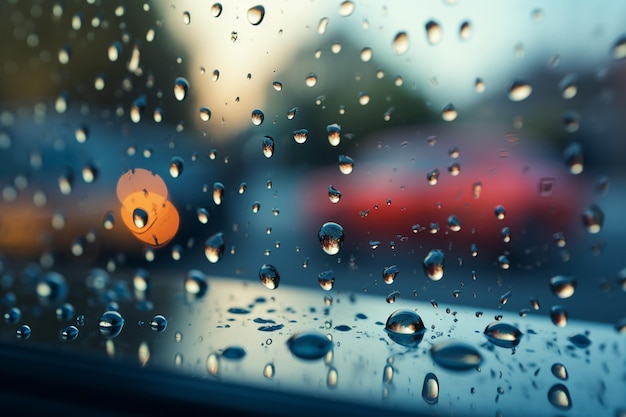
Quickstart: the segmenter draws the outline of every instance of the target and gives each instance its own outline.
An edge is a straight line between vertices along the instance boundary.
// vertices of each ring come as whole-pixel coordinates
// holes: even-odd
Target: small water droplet
[[[385,284],[390,284],[394,283],[396,277],[399,272],[399,269],[397,265],[390,265],[392,266],[388,266],[383,269],[382,274],[383,280]]]
[[[327,135],[329,143],[333,146],[337,146],[340,144],[341,140],[341,126],[335,123],[333,124],[329,124],[326,129],[327,131]]]
[[[306,76],[305,81],[305,85],[308,87],[314,87],[317,83],[317,79],[318,81],[317,75],[314,73],[310,73]]]
[[[552,365],[551,370],[552,374],[559,379],[564,381],[568,379],[568,373],[566,367],[562,364],[560,363],[556,363]]]
[[[32,332],[30,326],[26,324],[22,324],[24,325],[20,325],[16,331],[16,338],[20,340],[26,340],[30,337]]]
[[[221,14],[223,10],[223,7],[221,3],[214,3],[211,7],[211,15],[215,18],[219,17]]]
[[[567,325],[568,315],[567,310],[563,307],[559,305],[556,305],[551,308],[550,312],[550,316],[551,320],[555,325],[559,327],[563,327]]]
[[[617,60],[621,59],[626,58],[626,36],[621,36],[614,44],[612,50],[612,55],[613,59]]]
[[[263,285],[267,288],[273,290],[279,287],[280,280],[280,276],[277,270],[273,265],[267,264],[263,264],[259,270],[259,278]]]
[[[451,122],[455,120],[458,116],[458,112],[453,104],[449,103],[442,108],[441,112],[441,116],[443,120],[447,122]]]
[[[199,270],[193,269],[189,270],[185,276],[184,285],[185,292],[188,300],[193,300],[202,298],[208,290],[208,283],[205,274]]]
[[[392,44],[392,48],[395,55],[401,55],[405,54],[408,50],[410,45],[409,38],[406,32],[402,31],[397,33],[394,38]]]
[[[119,312],[115,311],[106,311],[100,318],[98,324],[99,329],[101,334],[108,339],[116,338],[121,332],[124,324],[124,319]]]
[[[438,182],[438,178],[439,180],[440,173],[439,169],[434,169],[430,171],[429,171],[426,176],[427,180],[430,185],[436,185]]]
[[[448,217],[448,226],[452,232],[457,232],[461,230],[461,222],[459,218],[455,215],[452,215]]]
[[[388,318],[385,325],[385,330],[390,339],[403,346],[411,347],[415,347],[422,341],[426,328],[420,316],[415,311],[403,309],[394,311]]]
[[[339,169],[341,173],[345,175],[349,175],[353,171],[354,165],[354,160],[350,157],[346,155],[339,155]]]
[[[453,370],[467,370],[475,368],[481,364],[483,359],[482,356],[478,350],[472,346],[461,342],[451,340],[442,342],[431,347],[430,352],[432,358],[439,366]]]
[[[307,360],[314,360],[323,358],[332,349],[333,345],[332,341],[323,334],[312,332],[304,332],[295,334],[288,339],[287,345],[292,354],[299,358]]]
[[[350,0],[347,0],[342,2],[339,6],[339,10],[338,11],[339,15],[343,17],[347,17],[351,15],[354,11],[355,10],[355,6],[354,2]]]
[[[561,92],[562,97],[565,99],[571,99],[575,97],[577,93],[578,89],[577,84],[577,80],[576,76],[572,74],[568,74],[559,82],[558,87]]]
[[[298,107],[292,107],[294,108],[290,108],[287,113],[287,119],[289,120],[293,120],[295,117],[298,110]]]
[[[262,124],[264,120],[264,114],[262,110],[258,109],[254,109],[251,113],[251,120],[253,124],[253,125],[258,126]]]
[[[167,319],[162,315],[155,315],[152,319],[149,324],[152,331],[161,333],[161,332],[165,331],[166,328],[168,323]]]
[[[320,286],[323,290],[328,291],[332,290],[335,280],[335,275],[333,270],[327,270],[318,274],[318,281]]]
[[[209,219],[209,212],[204,208],[197,208],[196,212],[197,216],[199,222],[203,224],[207,224]]]
[[[558,383],[551,387],[548,393],[548,399],[551,404],[557,408],[561,410],[569,410],[572,406],[572,402],[569,391],[565,385]]]
[[[70,321],[74,318],[75,310],[73,305],[69,303],[64,303],[57,307],[56,312],[55,310],[57,320],[62,321]],[[5,314],[5,318],[6,320],[6,316]]]
[[[591,341],[585,334],[583,334],[577,333],[579,334],[575,334],[568,336],[568,341],[578,348],[583,349],[584,349],[590,346],[592,342]]]
[[[510,261],[506,255],[502,255],[498,257],[498,263],[501,269],[502,269],[506,270],[510,268]]]
[[[222,183],[220,182],[215,182],[213,185],[213,200],[216,205],[221,205],[224,194],[224,187]]]
[[[270,136],[265,135],[263,139],[262,144],[262,148],[263,154],[266,158],[270,158],[273,156],[274,152],[274,148],[275,144],[274,139]]]
[[[223,233],[220,232],[216,233],[206,240],[205,245],[205,255],[209,262],[213,263],[217,263],[222,257],[224,252],[225,244],[223,237]]]
[[[343,245],[344,239],[344,230],[342,226],[334,222],[327,222],[322,225],[318,233],[318,237],[322,248],[324,252],[330,255],[336,255],[340,250]]]
[[[431,20],[426,23],[425,26],[426,34],[428,43],[432,45],[438,44],[442,39],[443,35],[443,31],[439,23],[435,21]]]
[[[434,373],[428,373],[425,377],[423,382],[422,391],[422,397],[426,403],[432,405],[438,403],[439,393],[439,384],[438,379]]]
[[[472,34],[472,27],[469,21],[465,21],[461,23],[459,30],[459,36],[461,40],[465,41],[471,38]]]
[[[179,101],[183,101],[186,97],[188,93],[190,86],[189,88],[189,83],[186,78],[182,77],[178,77],[175,79],[174,88],[174,94],[175,98]]]
[[[600,232],[603,226],[604,220],[604,214],[602,210],[596,205],[592,205],[583,211],[582,216],[582,221],[585,228],[588,232],[592,234],[596,234]]]
[[[189,25],[191,22],[191,17],[189,12],[187,11],[186,10],[183,14],[183,22],[185,25]]]
[[[211,110],[207,107],[201,107],[199,111],[200,115],[200,119],[205,122],[209,121],[211,117]]]
[[[509,227],[503,227],[501,231],[501,235],[503,242],[508,243],[511,241],[511,232]]]
[[[335,189],[332,185],[329,185],[328,189],[328,193],[329,199],[332,203],[337,203],[341,200],[342,194],[339,190]]]
[[[400,292],[396,290],[395,290],[391,292],[386,296],[386,302],[390,304],[394,303],[399,296],[400,296]]]
[[[497,346],[505,348],[512,348],[517,346],[520,342],[523,333],[516,327],[509,324],[496,321],[488,325],[484,330],[484,334],[490,342]]]
[[[571,275],[558,275],[551,278],[549,282],[551,290],[556,296],[562,299],[569,298],[574,294],[577,282],[575,278]]]
[[[308,135],[308,130],[306,129],[299,129],[293,131],[293,138],[296,143],[301,144],[305,143],[307,141]]]
[[[508,98],[512,101],[517,102],[522,101],[526,99],[531,95],[532,91],[532,86],[528,83],[524,81],[515,81],[510,84],[508,94]]]
[[[135,208],[132,215],[133,217],[133,222],[136,227],[140,229],[144,228],[148,223],[148,215],[146,211],[140,208]]]
[[[76,326],[71,325],[62,329],[59,334],[59,338],[64,341],[69,341],[69,342],[73,341],[77,339],[79,334],[79,330]]]
[[[423,261],[423,268],[425,273],[427,277],[434,281],[438,281],[442,279],[444,275],[444,251],[437,249],[430,251]]]
[[[170,176],[173,178],[177,178],[181,175],[183,171],[184,165],[183,159],[180,157],[175,156],[171,159],[169,169]]]
[[[249,23],[255,26],[260,24],[262,22],[265,15],[265,8],[261,5],[256,5],[258,6],[251,7],[247,12],[247,16]]]

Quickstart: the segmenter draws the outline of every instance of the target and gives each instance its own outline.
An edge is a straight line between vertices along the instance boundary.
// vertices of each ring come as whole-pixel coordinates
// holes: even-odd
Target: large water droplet
[[[559,275],[551,278],[549,282],[552,292],[558,297],[562,299],[569,298],[574,294],[577,282],[573,276],[569,275]]]
[[[532,86],[528,83],[524,81],[513,81],[509,87],[508,96],[511,101],[517,102],[522,101],[528,98],[532,92]]]
[[[22,324],[24,325],[20,325],[16,331],[16,338],[20,340],[26,340],[30,337],[32,332],[30,326],[26,324]]]
[[[121,333],[124,323],[124,319],[119,312],[115,311],[106,311],[100,318],[98,324],[99,329],[101,334],[105,337],[109,339],[115,338]]]
[[[264,120],[264,114],[262,110],[258,109],[254,109],[251,113],[251,120],[253,124],[253,125],[258,126],[262,124]]]
[[[330,255],[336,255],[340,250],[343,245],[344,239],[344,230],[342,226],[334,222],[327,222],[322,225],[318,233],[318,237],[322,248],[324,252]]]
[[[572,407],[572,403],[569,391],[565,385],[558,383],[551,387],[548,393],[548,399],[551,404],[557,408],[561,410],[568,410]]]
[[[174,94],[175,98],[179,101],[183,101],[186,97],[188,93],[189,89],[189,83],[186,78],[182,77],[178,77],[175,79],[174,88]]]
[[[435,21],[431,20],[425,24],[426,34],[429,44],[434,45],[438,44],[441,40],[443,35],[443,31],[439,23]]]
[[[392,47],[394,54],[399,55],[405,54],[408,51],[410,43],[409,42],[409,38],[406,32],[398,32],[394,38],[392,43]]]
[[[302,144],[306,142],[308,138],[308,130],[306,129],[299,129],[293,131],[293,137],[295,142],[299,144]]]
[[[244,348],[239,346],[230,346],[223,350],[221,356],[226,359],[235,360],[239,360],[243,358],[246,354],[246,352]]]
[[[431,356],[438,365],[445,368],[453,370],[466,370],[475,368],[481,364],[483,359],[482,356],[478,350],[472,346],[458,341],[447,341],[434,345],[430,350]]]
[[[205,255],[208,260],[212,263],[216,263],[220,260],[223,255],[225,247],[225,243],[223,237],[223,232],[218,232],[206,240],[205,245]]]
[[[193,269],[188,271],[185,277],[184,286],[185,292],[187,295],[187,299],[192,300],[201,298],[205,295],[208,290],[208,283],[205,274],[199,270]]]
[[[568,373],[566,368],[563,364],[559,363],[556,363],[552,365],[551,370],[552,374],[559,379],[564,381],[568,379]]]
[[[335,280],[335,275],[333,270],[327,270],[318,274],[318,281],[320,286],[323,290],[328,291],[332,290]]]
[[[255,25],[259,25],[262,21],[264,17],[265,13],[265,8],[261,5],[256,5],[258,6],[251,7],[247,12],[247,17],[250,24]]]
[[[307,360],[314,360],[323,358],[333,347],[333,343],[323,334],[312,332],[296,333],[287,340],[287,345],[290,350],[296,357]]]
[[[522,336],[522,332],[516,327],[509,324],[497,321],[488,325],[484,330],[484,334],[490,342],[497,346],[505,348],[512,348],[518,345]]]
[[[434,281],[438,281],[442,279],[444,275],[444,251],[437,249],[435,250],[431,250],[423,260],[423,268],[425,273],[427,277]]]
[[[420,316],[415,311],[403,309],[394,311],[388,318],[385,325],[385,330],[390,339],[401,345],[409,347],[415,347],[422,341],[426,328]]]
[[[563,327],[567,325],[568,315],[567,310],[563,307],[559,305],[556,305],[551,308],[550,313],[550,317],[552,321],[556,326]]]
[[[191,17],[189,12],[188,11],[184,11],[186,12],[183,12],[183,22],[185,25],[189,25],[191,22]]]
[[[201,107],[199,111],[200,113],[200,119],[205,122],[210,120],[211,116],[211,110],[207,107]]]
[[[133,223],[137,228],[141,229],[145,227],[148,223],[148,215],[146,211],[140,208],[135,208],[132,213],[133,219]]]
[[[280,276],[277,270],[273,265],[269,264],[263,264],[259,270],[259,278],[263,285],[267,288],[273,290],[279,287],[280,280]]]
[[[438,403],[439,393],[439,384],[438,379],[434,373],[428,373],[425,377],[423,382],[422,391],[422,397],[426,403],[432,405]]]
[[[340,144],[341,140],[341,126],[335,123],[333,124],[329,124],[326,129],[327,129],[327,136],[329,143],[333,146],[337,146]]]
[[[588,232],[592,234],[596,234],[600,232],[602,228],[604,220],[604,213],[597,205],[593,205],[583,211],[582,216],[582,221],[584,226]]]
[[[346,155],[339,155],[339,169],[341,173],[345,175],[349,175],[353,171],[354,165],[354,160],[350,157]]]

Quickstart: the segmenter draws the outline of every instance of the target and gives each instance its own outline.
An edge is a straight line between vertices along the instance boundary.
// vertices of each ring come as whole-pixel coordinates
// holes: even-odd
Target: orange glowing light
[[[117,196],[121,204],[121,217],[123,222],[135,237],[144,243],[154,247],[160,247],[171,241],[178,231],[180,220],[178,212],[174,205],[168,199],[168,190],[166,184],[160,176],[144,169],[136,168],[128,171],[119,178],[117,185]]]

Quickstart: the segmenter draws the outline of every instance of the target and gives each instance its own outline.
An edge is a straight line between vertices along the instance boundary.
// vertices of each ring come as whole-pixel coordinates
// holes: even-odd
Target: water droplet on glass
[[[626,36],[621,36],[614,44],[612,50],[612,55],[615,60],[617,60],[622,59],[626,57]]]
[[[335,189],[332,185],[329,185],[328,189],[328,193],[329,199],[332,203],[337,203],[341,200],[342,194],[339,190]]]
[[[221,205],[223,196],[224,194],[224,187],[222,183],[220,182],[215,182],[213,185],[213,200],[216,205]]]
[[[339,6],[339,8],[338,12],[340,16],[345,17],[349,16],[353,13],[355,9],[355,5],[353,1],[347,0],[342,2]]]
[[[552,365],[551,370],[552,374],[559,379],[564,381],[568,379],[568,373],[566,367],[562,364],[560,363],[556,363]]]
[[[336,124],[329,124],[326,129],[327,131],[327,135],[329,143],[333,146],[338,146],[341,140],[341,126],[335,123]]]
[[[247,17],[250,24],[255,25],[259,25],[262,21],[264,17],[265,13],[265,8],[261,5],[256,5],[258,6],[251,7],[247,12]]]
[[[409,38],[406,32],[398,32],[394,38],[392,44],[394,54],[399,55],[405,54],[408,51],[410,43],[409,42]]]
[[[511,232],[509,227],[503,227],[501,231],[501,235],[503,242],[508,243],[511,241]]]
[[[447,122],[451,122],[455,120],[458,116],[458,113],[456,109],[453,104],[449,103],[442,108],[441,115],[442,119]]]
[[[328,24],[329,20],[327,17],[323,17],[325,18],[320,19],[317,30],[320,35],[324,34],[326,31]]]
[[[151,330],[155,332],[163,332],[166,328],[168,323],[166,318],[162,315],[155,315],[152,319],[149,324]]]
[[[298,110],[298,107],[292,107],[294,108],[289,109],[287,113],[287,119],[289,120],[293,120],[295,117]]]
[[[456,162],[454,162],[450,164],[448,168],[448,172],[453,176],[457,176],[460,174],[460,170],[461,168],[460,163]]]
[[[362,62],[368,62],[372,59],[373,55],[373,52],[371,48],[367,47],[366,47],[362,49],[360,53],[360,58]]]
[[[37,284],[36,291],[39,301],[42,305],[49,306],[55,306],[65,301],[69,291],[68,284],[64,276],[56,272],[50,271],[43,275]]]
[[[280,276],[277,270],[273,265],[267,264],[263,264],[259,270],[259,278],[263,285],[267,288],[273,290],[278,288],[280,280]]]
[[[173,157],[170,162],[169,171],[171,177],[173,178],[177,178],[181,175],[183,171],[184,165],[183,159],[180,157]]]
[[[467,370],[475,368],[481,364],[483,359],[482,356],[478,350],[472,346],[459,341],[444,341],[433,346],[430,350],[431,356],[438,365],[445,368],[453,370]]]
[[[69,342],[73,341],[77,339],[79,334],[79,329],[72,325],[66,327],[61,330],[59,334],[59,338],[64,341],[69,341]]]
[[[274,139],[270,136],[264,136],[262,144],[262,148],[263,154],[266,158],[270,158],[273,156],[274,152]]]
[[[580,124],[580,118],[581,120],[580,114],[574,111],[564,111],[562,118],[563,126],[565,131],[571,133],[578,131]]]
[[[461,230],[461,223],[460,219],[456,216],[452,215],[448,217],[448,226],[452,232],[457,232]]]
[[[583,349],[584,349],[590,346],[592,342],[591,341],[586,335],[582,334],[578,333],[580,334],[575,334],[568,336],[568,341],[578,348]]]
[[[434,169],[430,171],[429,171],[426,176],[427,180],[430,185],[436,185],[438,182],[439,176],[440,174],[439,169]]]
[[[206,277],[204,273],[195,269],[193,269],[188,271],[185,277],[184,283],[184,287],[185,291],[188,296],[188,299],[199,299],[203,297],[208,290],[208,283]]]
[[[321,288],[326,291],[329,291],[333,289],[335,279],[335,275],[333,270],[327,270],[318,274],[318,281]]]
[[[255,201],[252,205],[252,212],[257,214],[260,209],[260,203],[257,201]]]
[[[399,272],[399,269],[397,265],[390,265],[392,266],[388,266],[383,269],[382,274],[383,280],[385,284],[392,284],[395,280],[396,277]]]
[[[183,14],[183,22],[185,25],[189,25],[191,22],[190,12],[186,11]]]
[[[305,85],[308,87],[312,87],[316,85],[317,81],[317,75],[314,73],[310,73],[306,76],[305,81]]]
[[[220,3],[214,3],[211,7],[211,15],[215,18],[219,17],[221,15],[223,8],[222,4]]]
[[[557,408],[561,410],[569,410],[572,406],[572,402],[569,391],[565,385],[558,383],[551,387],[548,393],[548,399],[551,404]]]
[[[69,321],[73,319],[74,318],[75,310],[73,305],[69,303],[64,303],[57,307],[57,308],[55,312],[56,314],[57,320],[62,321]]]
[[[140,229],[144,228],[148,223],[148,215],[146,211],[140,208],[135,208],[133,211],[132,218],[133,216],[133,222],[136,227]]]
[[[582,173],[584,168],[584,161],[582,147],[578,142],[572,142],[567,146],[563,152],[563,157],[565,162],[569,169],[570,173],[576,175]]]
[[[499,220],[503,220],[506,216],[506,209],[501,205],[497,205],[494,209],[494,213],[496,218]]]
[[[272,84],[273,87],[275,91],[282,91],[283,87],[283,85],[282,83],[278,81],[274,81]]]
[[[262,110],[258,109],[254,109],[251,113],[251,118],[253,125],[258,126],[262,124],[264,120],[264,114]]]
[[[442,28],[438,22],[432,20],[425,23],[425,27],[427,39],[429,44],[434,45],[438,44],[441,41],[443,34]]]
[[[439,384],[438,379],[434,373],[428,373],[425,377],[423,382],[422,391],[422,397],[426,403],[432,405],[438,403],[439,393]]]
[[[339,169],[341,173],[345,175],[349,175],[353,170],[354,166],[354,162],[353,159],[346,155],[339,155]]]
[[[588,232],[592,234],[596,234],[600,232],[602,228],[604,220],[604,214],[602,210],[596,205],[592,205],[584,210],[582,214],[582,221],[585,228]]]
[[[230,346],[228,347],[222,351],[221,356],[226,359],[235,360],[239,360],[243,358],[246,354],[246,352],[244,348],[239,346]]]
[[[509,324],[496,321],[488,325],[484,330],[484,334],[490,342],[497,346],[505,348],[512,348],[517,346],[520,342],[523,333],[516,327]]]
[[[577,282],[573,276],[569,275],[558,275],[551,278],[549,282],[552,292],[558,297],[562,299],[569,298],[574,294]]]
[[[208,211],[204,208],[197,208],[196,212],[197,214],[198,221],[203,224],[207,224],[209,219],[209,215]]]
[[[115,338],[121,333],[124,323],[124,319],[119,312],[115,311],[106,311],[100,318],[98,324],[99,329],[101,334],[105,337],[109,339]]]
[[[122,46],[120,42],[116,41],[109,46],[108,51],[108,57],[111,62],[113,62],[117,61],[120,55],[122,50]]]
[[[385,325],[385,330],[390,339],[403,346],[411,347],[415,347],[422,341],[426,328],[420,316],[415,311],[403,309],[394,311],[388,318]]]
[[[561,327],[566,326],[568,318],[568,314],[564,307],[556,305],[551,308],[550,312],[550,316],[551,320],[556,326]]]
[[[400,296],[400,292],[395,290],[394,290],[386,296],[386,302],[390,304],[394,303],[399,296]]]
[[[175,79],[174,88],[174,94],[175,98],[179,101],[183,101],[186,97],[188,93],[189,89],[189,83],[186,78],[182,77],[178,77]]]
[[[423,261],[423,268],[425,273],[427,277],[434,281],[438,281],[442,279],[444,275],[444,251],[437,249],[430,251]]]
[[[471,37],[472,33],[472,29],[471,25],[469,21],[465,21],[461,23],[459,30],[459,35],[460,39],[465,41],[469,39]]]
[[[558,87],[561,92],[562,97],[565,99],[571,99],[575,97],[578,91],[577,86],[577,78],[572,74],[568,74],[559,82]]]
[[[332,349],[333,345],[332,341],[323,334],[312,332],[304,332],[295,334],[288,339],[287,345],[292,354],[299,358],[307,360],[314,360],[323,358]]]
[[[20,325],[16,331],[16,338],[20,340],[26,340],[30,337],[32,332],[30,326],[25,324],[21,325]]]
[[[359,104],[363,105],[367,105],[370,101],[370,97],[368,93],[364,92],[359,92],[358,97]]]
[[[508,97],[512,101],[517,102],[522,101],[529,97],[532,92],[532,88],[530,84],[526,82],[522,81],[514,81],[509,87]]]
[[[485,84],[482,78],[476,78],[474,85],[475,87],[475,91],[480,94],[481,92],[482,94],[485,90],[486,89]]]
[[[498,263],[501,269],[508,270],[510,267],[510,261],[506,255],[502,255],[498,257]]]
[[[327,222],[322,225],[318,233],[318,237],[322,248],[324,252],[330,255],[336,255],[340,250],[343,244],[344,240],[344,230],[342,226],[334,222]]]
[[[208,260],[212,263],[216,263],[220,260],[224,253],[225,243],[223,237],[223,233],[219,232],[208,238],[205,244],[205,255]]]
[[[200,119],[205,122],[210,120],[211,116],[211,110],[207,107],[201,107],[199,111],[200,113]]]
[[[4,315],[4,319],[5,323],[10,324],[14,324],[18,323],[21,319],[22,317],[22,313],[20,308],[16,307],[11,307]]]

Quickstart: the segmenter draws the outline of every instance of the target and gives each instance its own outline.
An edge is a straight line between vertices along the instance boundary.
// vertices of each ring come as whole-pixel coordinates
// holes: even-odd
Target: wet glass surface
[[[558,2],[545,4],[440,0],[427,3],[338,2],[260,3],[42,1],[0,3],[0,159],[0,286],[1,306],[0,341],[58,351],[81,352],[212,381],[266,389],[426,415],[625,415],[626,265],[623,260],[626,177],[623,147],[626,49],[625,6],[617,3]]]

